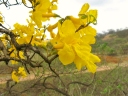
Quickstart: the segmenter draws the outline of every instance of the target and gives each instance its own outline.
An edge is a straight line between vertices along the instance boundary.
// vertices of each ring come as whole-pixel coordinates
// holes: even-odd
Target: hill
[[[93,46],[92,44],[93,50],[93,52],[99,54],[114,55],[127,54],[128,52],[128,29],[124,29],[120,30],[122,29],[115,30],[117,31],[110,29],[112,30],[108,30],[108,32],[105,32],[101,34],[99,33],[97,34],[96,39],[97,40],[95,44]]]

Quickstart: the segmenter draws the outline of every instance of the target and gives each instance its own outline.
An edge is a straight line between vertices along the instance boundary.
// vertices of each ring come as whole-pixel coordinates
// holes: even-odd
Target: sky
[[[77,16],[81,8],[84,3],[89,3],[90,7],[90,9],[97,9],[98,11],[97,25],[93,26],[97,31],[99,33],[105,32],[111,29],[115,29],[113,30],[128,28],[128,0],[58,0],[58,9],[57,13],[62,17],[69,15]],[[6,25],[8,25],[12,27],[13,24],[17,22],[22,23],[20,24],[25,24],[26,20],[29,16],[29,13],[28,13],[30,9],[28,9],[22,5],[18,5],[20,6],[16,6],[8,8],[4,7],[5,6],[0,6],[0,10],[3,14],[5,17]]]

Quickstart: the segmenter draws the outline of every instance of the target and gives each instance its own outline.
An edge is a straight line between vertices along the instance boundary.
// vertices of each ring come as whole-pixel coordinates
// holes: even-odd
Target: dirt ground
[[[96,65],[98,65],[97,71],[98,71],[110,70],[118,66],[127,67],[128,67],[128,56],[111,56],[99,55],[99,57],[100,57],[102,62]],[[0,69],[0,84],[6,83],[8,81],[6,80],[11,80],[11,74],[10,76],[11,70],[11,68],[7,67],[3,68],[2,66]],[[29,75],[25,78],[21,78],[20,81],[32,80],[36,77],[35,76],[34,74],[31,74]],[[86,70],[82,71],[74,70],[77,75],[79,72],[89,72],[87,70],[85,71]],[[43,76],[47,76],[51,74],[52,73],[48,72]],[[6,73],[4,69],[8,70],[6,71]]]

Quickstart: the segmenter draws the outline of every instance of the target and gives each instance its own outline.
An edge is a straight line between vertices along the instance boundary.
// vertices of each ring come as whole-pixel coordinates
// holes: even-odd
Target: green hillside
[[[105,32],[101,34],[97,34],[96,39],[97,40],[95,44],[91,46],[94,48],[92,49],[94,53],[100,54],[113,55],[127,54],[128,52],[128,29],[118,30],[120,29],[116,30],[117,31],[110,29],[112,30],[110,30],[107,32]]]

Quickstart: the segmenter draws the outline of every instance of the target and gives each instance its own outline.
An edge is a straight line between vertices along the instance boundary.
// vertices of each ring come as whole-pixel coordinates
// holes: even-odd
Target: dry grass
[[[121,56],[121,58],[118,56],[102,56],[102,57],[103,62],[97,65],[99,66],[97,70],[96,76],[93,83],[89,86],[84,86],[77,84],[71,85],[69,91],[68,91],[71,96],[125,96],[125,93],[128,94],[127,91],[128,93],[128,74],[127,76],[128,69],[127,64],[128,66],[127,60],[128,60],[127,56]],[[43,81],[45,77],[53,75],[53,73],[49,73],[47,68],[47,72],[43,73],[43,71],[44,70],[40,69],[40,75],[39,73],[37,77],[37,74],[32,72],[27,78],[21,79],[21,82],[15,85],[12,89],[12,95],[17,94],[16,96],[64,96],[59,93],[58,92],[46,89],[42,85],[42,81]],[[59,66],[59,69],[55,71],[58,72],[64,83],[67,84],[70,82],[74,81],[78,81],[87,84],[92,80],[93,76],[93,75],[83,68],[81,72],[73,69],[75,68],[70,65],[66,67],[59,64],[59,65],[56,64],[57,63],[59,63],[57,60],[54,66],[54,64],[53,68],[57,68],[57,66]],[[7,92],[5,83],[7,79],[10,79],[9,75],[1,74],[0,79],[0,80],[4,82],[4,83],[0,85],[0,94],[4,93],[6,94],[2,96],[11,96]],[[53,84],[57,87],[59,88],[63,87],[60,82],[57,78],[52,78],[47,81]],[[34,86],[32,85],[38,80],[41,75],[43,75],[40,81],[40,82],[36,83],[38,84]],[[4,66],[4,67],[0,69],[5,71],[5,69],[8,68]],[[24,90],[26,90],[27,88],[27,91],[23,92],[20,95],[19,93]],[[13,82],[9,83],[13,85],[15,83]],[[9,68],[7,72],[10,72],[11,68],[10,70]],[[121,61],[117,61],[121,59],[123,61],[119,62]],[[74,70],[69,70],[72,69]]]

